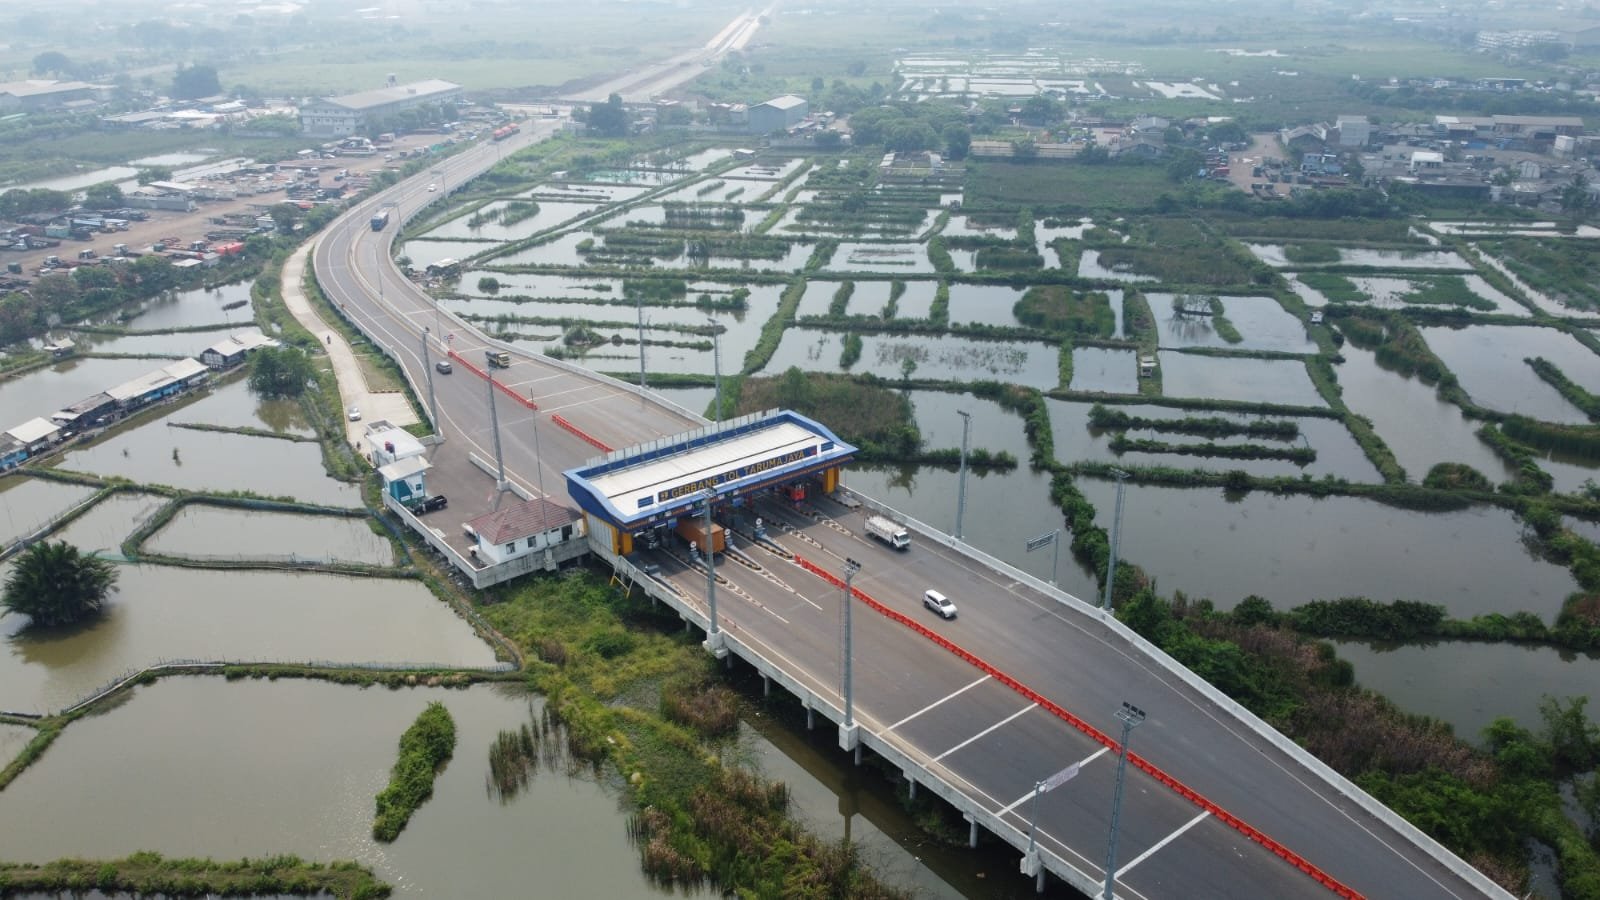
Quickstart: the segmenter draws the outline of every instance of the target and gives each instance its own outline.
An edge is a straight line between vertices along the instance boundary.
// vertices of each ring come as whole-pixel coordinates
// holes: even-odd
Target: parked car
[[[412,507],[415,514],[419,515],[438,510],[447,508],[448,501],[445,495],[433,495],[418,502]]]
[[[349,407],[348,416],[349,421],[357,421],[361,420],[362,416],[360,409],[355,406]]]

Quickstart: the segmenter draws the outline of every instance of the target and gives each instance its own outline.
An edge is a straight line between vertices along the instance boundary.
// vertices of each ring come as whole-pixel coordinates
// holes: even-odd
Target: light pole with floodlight
[[[1146,720],[1146,712],[1124,701],[1115,716],[1122,722],[1122,730],[1110,828],[1103,900],[1113,900],[1113,894],[1116,870],[1116,855],[1121,802],[1123,795],[1128,747],[1131,731]]]

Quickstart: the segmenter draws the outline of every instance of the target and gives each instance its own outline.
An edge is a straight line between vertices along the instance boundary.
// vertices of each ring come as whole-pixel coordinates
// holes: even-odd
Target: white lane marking
[[[1030,704],[1017,712],[984,730],[975,734],[966,740],[933,758],[932,762],[939,762],[948,756],[973,743],[992,732],[995,731],[1038,706],[1037,702]]]
[[[1156,852],[1211,815],[1210,811],[1202,811],[1201,813],[1173,832],[1127,863],[1118,866],[1118,876],[1123,875]]]
[[[1017,800],[997,811],[997,816],[1003,816],[1014,811],[1019,806],[1033,797],[1034,791],[1030,790]],[[1102,746],[1099,750],[1080,761],[1077,765],[1081,768],[1105,753],[1109,752],[1109,748]]]
[[[887,727],[885,733],[891,732],[910,721],[992,678],[986,674],[967,685],[935,701]]]

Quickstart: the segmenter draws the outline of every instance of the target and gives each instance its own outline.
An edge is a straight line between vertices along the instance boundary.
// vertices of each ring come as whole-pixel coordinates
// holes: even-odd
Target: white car
[[[351,406],[348,412],[348,419],[351,421],[359,421],[362,417],[360,409],[355,406]]]
[[[947,620],[955,618],[957,613],[955,604],[939,591],[930,589],[925,591],[924,598],[924,605],[930,610],[935,612]]]
[[[429,184],[427,190],[430,192],[437,192],[438,188],[437,184]]]

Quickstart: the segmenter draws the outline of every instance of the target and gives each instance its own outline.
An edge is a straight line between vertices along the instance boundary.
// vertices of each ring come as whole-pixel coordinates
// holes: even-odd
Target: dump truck
[[[884,516],[874,515],[866,519],[865,526],[866,532],[896,549],[905,550],[910,546],[910,538],[908,530],[902,525]]]
[[[707,545],[704,518],[687,517],[680,520],[675,529],[677,534],[688,542],[693,542],[697,549],[704,549]],[[713,523],[712,530],[711,544],[713,551],[719,553],[724,551],[726,546],[726,530],[722,525]]]
[[[511,367],[511,355],[508,351],[502,350],[488,349],[486,352],[486,361],[490,367],[507,368]]]

